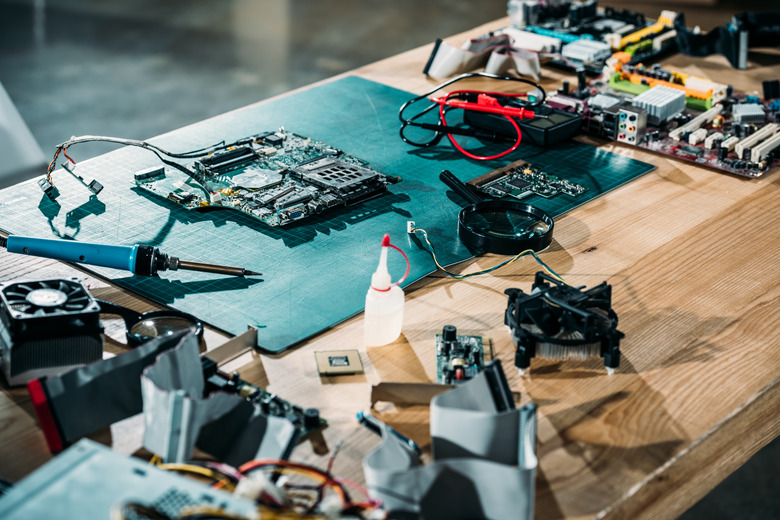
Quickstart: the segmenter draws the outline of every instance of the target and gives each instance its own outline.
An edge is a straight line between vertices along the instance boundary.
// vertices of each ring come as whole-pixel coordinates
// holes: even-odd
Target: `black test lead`
[[[5,247],[9,252],[62,260],[71,262],[126,270],[141,276],[155,276],[159,272],[169,270],[188,270],[243,277],[262,274],[245,268],[181,260],[177,257],[170,256],[151,246],[139,244],[131,246],[122,246],[17,236],[13,235],[6,237],[0,237],[0,246]]]

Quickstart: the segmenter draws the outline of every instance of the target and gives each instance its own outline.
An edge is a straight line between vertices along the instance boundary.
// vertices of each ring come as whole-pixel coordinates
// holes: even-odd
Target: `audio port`
[[[629,142],[633,142],[634,141],[634,137],[629,137],[628,140]]]
[[[621,112],[619,116],[621,120],[622,119],[625,119],[627,117],[626,114],[626,113]]]
[[[626,127],[626,125],[624,124],[620,124],[619,127],[621,129],[625,129]]]
[[[620,134],[618,137],[619,140],[622,140],[626,138],[625,134]]]
[[[629,121],[633,121],[632,122],[636,120],[636,116],[634,115],[632,115],[629,117]]]
[[[630,132],[634,132],[635,131],[635,127],[632,126],[628,128],[629,133]]]

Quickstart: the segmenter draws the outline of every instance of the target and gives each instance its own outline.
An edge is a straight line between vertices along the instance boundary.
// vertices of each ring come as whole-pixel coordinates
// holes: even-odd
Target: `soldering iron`
[[[180,260],[179,258],[162,253],[159,249],[152,246],[139,244],[128,246],[111,245],[62,240],[27,237],[11,235],[7,237],[0,236],[0,246],[5,247],[10,252],[91,265],[127,270],[134,274],[144,276],[155,276],[159,271],[174,270],[190,270],[235,276],[260,275],[260,273],[237,267]]]

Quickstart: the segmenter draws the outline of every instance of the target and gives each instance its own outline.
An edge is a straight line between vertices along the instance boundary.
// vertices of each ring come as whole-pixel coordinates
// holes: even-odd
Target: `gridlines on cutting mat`
[[[75,172],[87,180],[95,178],[106,188],[96,197],[63,170],[54,171],[53,179],[61,195],[52,203],[32,181],[4,189],[0,195],[0,228],[12,234],[124,245],[141,243],[158,246],[164,253],[186,260],[232,265],[263,272],[262,278],[239,278],[182,271],[166,271],[157,278],[137,277],[118,270],[88,267],[117,284],[158,302],[191,314],[228,333],[239,334],[250,325],[258,327],[258,343],[263,350],[277,353],[360,312],[385,232],[410,256],[411,270],[405,286],[436,270],[429,254],[405,233],[408,219],[427,230],[445,266],[473,257],[457,238],[458,200],[437,180],[440,170],[449,169],[465,182],[505,163],[496,161],[484,164],[462,158],[446,144],[424,150],[413,148],[399,140],[397,110],[412,94],[356,77],[348,77],[229,113],[150,140],[170,151],[194,150],[224,140],[229,141],[284,126],[287,130],[319,140],[366,160],[377,170],[403,178],[383,196],[348,207],[335,209],[291,227],[271,228],[235,211],[223,209],[192,211],[134,188],[133,172],[160,164],[153,154],[137,148],[122,148],[78,164]],[[536,196],[525,199],[556,216],[654,169],[651,165],[571,141],[548,151],[524,144],[509,159],[522,158],[558,176],[580,183],[589,190],[577,199],[561,196],[549,200]],[[390,254],[389,268],[395,280],[406,267],[400,255]],[[73,146],[68,153],[78,161],[78,146]]]

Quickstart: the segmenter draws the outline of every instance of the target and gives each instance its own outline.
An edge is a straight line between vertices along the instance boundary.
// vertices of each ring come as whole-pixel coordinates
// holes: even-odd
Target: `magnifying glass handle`
[[[439,179],[464,198],[471,204],[475,204],[483,201],[483,199],[469,190],[467,186],[453,175],[449,170],[443,170],[440,174]]]

